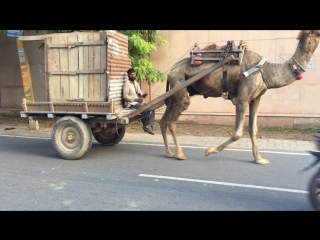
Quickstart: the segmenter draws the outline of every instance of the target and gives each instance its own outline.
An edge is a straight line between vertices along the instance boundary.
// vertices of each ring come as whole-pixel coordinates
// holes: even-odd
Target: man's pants
[[[142,122],[144,127],[148,125],[150,125],[152,128],[153,130],[154,124],[155,111],[154,110],[150,111],[151,110],[146,110],[142,112],[141,111],[141,116],[140,118]],[[138,109],[138,108],[142,107],[142,104],[138,103],[135,105],[131,105],[130,108]]]

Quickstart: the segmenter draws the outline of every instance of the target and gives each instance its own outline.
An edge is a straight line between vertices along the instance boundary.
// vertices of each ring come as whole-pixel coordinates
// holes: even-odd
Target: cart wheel
[[[91,130],[88,124],[80,119],[74,116],[65,116],[58,120],[54,126],[52,133],[52,142],[53,146],[58,152],[61,157],[65,159],[71,160],[75,160],[80,158],[87,153],[90,149],[92,145],[92,139]]]
[[[316,209],[314,210],[320,211],[320,169],[311,179],[309,185],[309,198],[313,207]]]
[[[109,132],[102,131],[95,133],[93,133],[93,135],[97,142],[99,142],[101,145],[110,146],[116,145],[118,143],[122,140],[125,134],[126,128],[126,126],[124,126],[116,130],[118,131],[113,133]]]

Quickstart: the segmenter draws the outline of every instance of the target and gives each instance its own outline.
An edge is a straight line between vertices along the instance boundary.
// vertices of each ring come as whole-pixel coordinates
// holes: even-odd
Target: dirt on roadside
[[[207,136],[216,137],[228,137],[232,134],[234,127],[232,126],[225,126],[206,124],[199,124],[191,122],[179,122],[176,124],[177,134],[180,136],[186,135],[193,136],[201,136],[203,137]],[[257,138],[274,139],[298,140],[305,141],[309,141],[313,135],[318,134],[318,129],[309,128],[307,129],[283,128],[277,127],[259,127],[258,130]],[[23,126],[28,127],[28,119],[14,116],[0,116],[0,125],[11,126]],[[128,124],[126,132],[131,133],[145,133],[142,129],[142,124],[137,121]],[[45,119],[43,120],[38,120],[39,126],[41,128],[53,128],[55,122],[50,119]],[[161,134],[158,120],[155,123],[155,134]],[[243,138],[248,138],[250,137],[247,130],[247,125],[244,128]]]

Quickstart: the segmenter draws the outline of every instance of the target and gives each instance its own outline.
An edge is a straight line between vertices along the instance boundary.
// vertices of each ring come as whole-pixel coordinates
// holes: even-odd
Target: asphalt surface
[[[313,142],[307,141],[290,140],[274,139],[257,139],[258,146],[259,150],[297,151],[302,151],[306,152],[310,150],[316,150]],[[4,125],[0,125],[0,135],[21,136],[30,137],[51,138],[52,128],[40,128],[39,130],[35,130],[31,129],[27,126],[23,127],[15,127]],[[216,147],[228,139],[227,137],[209,137],[187,136],[179,136],[178,138],[181,146],[185,145],[192,146],[199,146],[208,147],[212,146]],[[141,133],[126,133],[122,141],[133,142],[158,143],[163,144],[162,134],[151,135],[147,133],[143,132]],[[228,148],[232,148],[251,149],[251,142],[250,138],[242,138],[237,141],[229,145]],[[175,145],[170,134],[168,137],[170,145]]]

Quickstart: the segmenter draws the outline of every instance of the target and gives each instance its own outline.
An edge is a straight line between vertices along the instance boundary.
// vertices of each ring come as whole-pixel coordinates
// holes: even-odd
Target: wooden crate
[[[77,32],[69,33],[49,34],[45,35],[45,65],[46,69],[47,101],[52,103],[67,102],[110,102],[115,105],[111,109],[114,111],[122,107],[122,85],[127,79],[127,75],[126,71],[131,67],[131,61],[128,55],[128,37],[116,31],[109,30],[105,32]],[[106,107],[101,105],[101,111],[107,111]],[[93,109],[99,110],[99,105]]]

